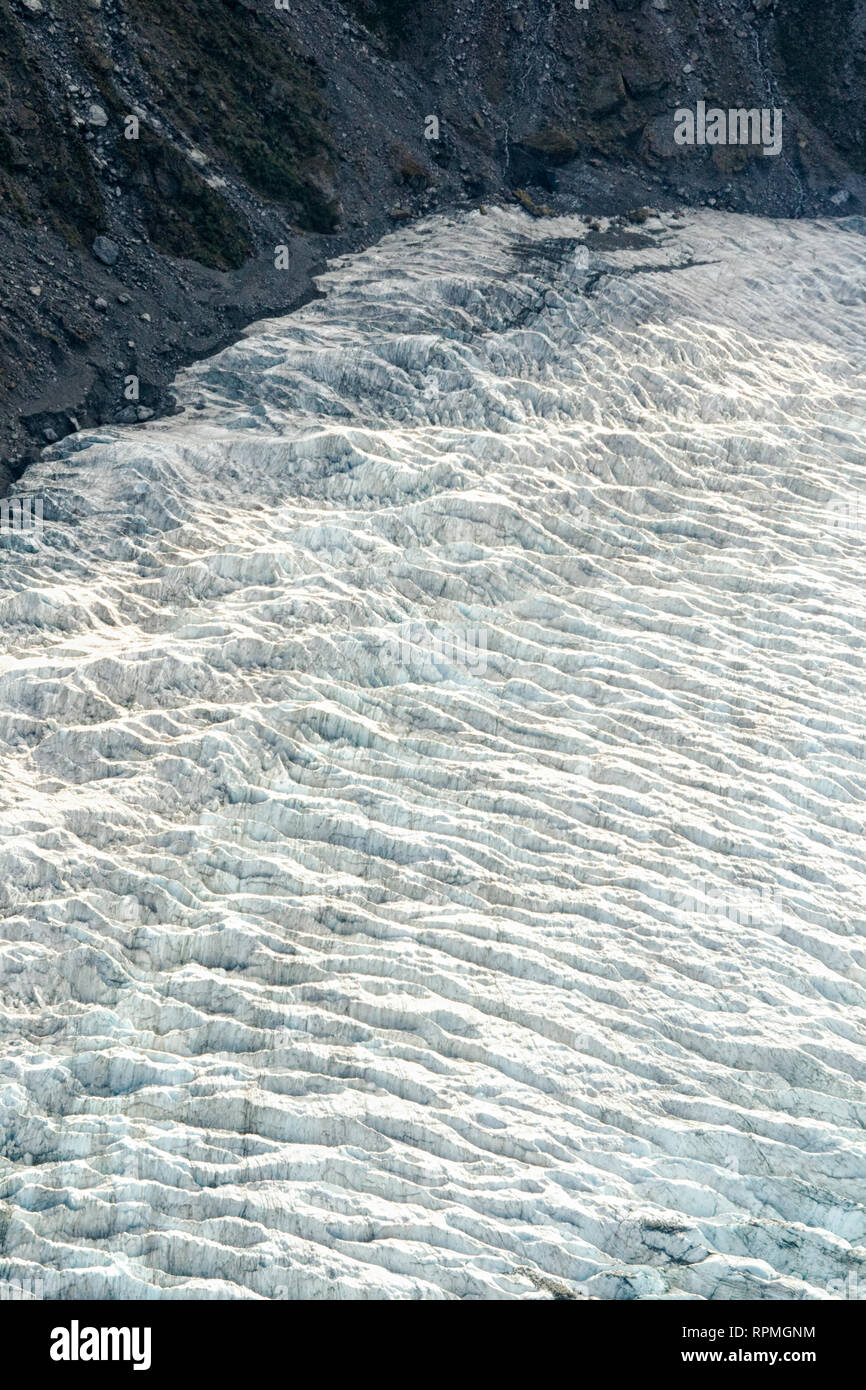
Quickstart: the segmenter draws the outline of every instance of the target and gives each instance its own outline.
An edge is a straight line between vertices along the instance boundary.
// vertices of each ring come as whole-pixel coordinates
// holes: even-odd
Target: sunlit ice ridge
[[[623,227],[496,210],[423,222],[328,268],[320,299],[290,317],[255,324],[241,341],[180,377],[180,414],[139,428],[91,430],[53,446],[17,489],[43,504],[43,526],[0,537],[0,1280],[41,1280],[50,1298],[826,1299],[866,1293],[865,671],[866,221],[777,222],[704,212]]]

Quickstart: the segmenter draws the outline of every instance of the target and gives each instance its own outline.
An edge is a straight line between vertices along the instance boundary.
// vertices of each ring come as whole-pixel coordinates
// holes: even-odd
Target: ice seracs
[[[582,220],[539,221],[493,210],[405,230],[323,276],[324,297],[290,318],[257,324],[240,343],[181,378],[182,415],[141,428],[93,430],[57,444],[19,489],[44,501],[42,533],[0,537],[0,1281],[42,1279],[47,1298],[540,1298],[560,1288],[599,1298],[838,1298],[866,1259],[863,1124],[866,1116],[863,576],[864,252],[860,223],[774,223],[704,214],[659,219],[624,246],[613,228],[586,247]]]

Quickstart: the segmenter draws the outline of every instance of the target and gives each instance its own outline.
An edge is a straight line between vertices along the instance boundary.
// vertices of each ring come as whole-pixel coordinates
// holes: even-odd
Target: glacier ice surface
[[[93,429],[54,446],[18,487],[44,501],[44,532],[0,539],[0,1281],[40,1279],[54,1298],[541,1298],[558,1280],[577,1297],[832,1299],[866,1273],[866,1047],[864,665],[866,241],[858,221],[782,223],[709,213],[656,217],[627,245],[573,217],[540,222],[496,210],[422,223],[328,269],[320,302],[250,329],[239,343],[181,376],[182,414],[135,429]]]

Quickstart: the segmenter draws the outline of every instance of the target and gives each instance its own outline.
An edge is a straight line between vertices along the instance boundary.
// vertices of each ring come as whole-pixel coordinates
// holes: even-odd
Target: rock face
[[[864,211],[864,0],[692,1],[551,6],[550,0],[489,0],[471,5],[452,0],[310,0],[280,11],[268,0],[116,0],[52,9],[48,25],[43,0],[0,0],[0,275],[4,296],[0,334],[0,479],[35,455],[48,411],[56,428],[115,419],[124,375],[137,372],[154,408],[166,406],[165,389],[179,363],[214,349],[255,317],[288,309],[311,292],[310,271],[327,256],[370,243],[391,225],[427,209],[520,196],[525,205],[615,213],[648,202],[664,207],[685,201],[781,216]],[[732,106],[777,105],[786,117],[782,158],[762,161],[671,147],[672,110],[704,98]],[[88,307],[99,296],[116,300],[118,288],[130,296],[129,313],[93,318]],[[109,237],[122,251],[117,265],[97,264],[87,252],[95,237]],[[125,345],[144,306],[154,321],[130,360]],[[35,255],[47,272],[39,306],[29,293]]]
[[[491,208],[409,226],[322,276],[323,299],[257,328],[178,382],[182,414],[138,427],[89,431],[56,445],[23,482],[45,500],[43,534],[9,540],[0,639],[0,797],[0,1031],[9,1037],[0,1071],[0,1278],[43,1279],[45,1298],[539,1298],[839,1299],[863,1271],[866,985],[863,950],[866,681],[862,450],[866,302],[860,295],[866,220],[788,222],[697,210],[615,227]]]

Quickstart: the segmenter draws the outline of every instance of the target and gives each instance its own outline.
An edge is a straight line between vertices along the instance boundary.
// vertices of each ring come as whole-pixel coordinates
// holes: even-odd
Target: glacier
[[[178,415],[132,428],[91,429],[52,446],[16,489],[43,502],[44,527],[0,537],[0,1282],[37,1281],[55,1299],[829,1299],[866,1295],[866,669],[866,378],[866,221],[780,222],[707,211],[656,215],[634,228],[493,209],[423,221],[327,268],[319,299],[289,317],[254,324],[237,344],[181,374]]]

